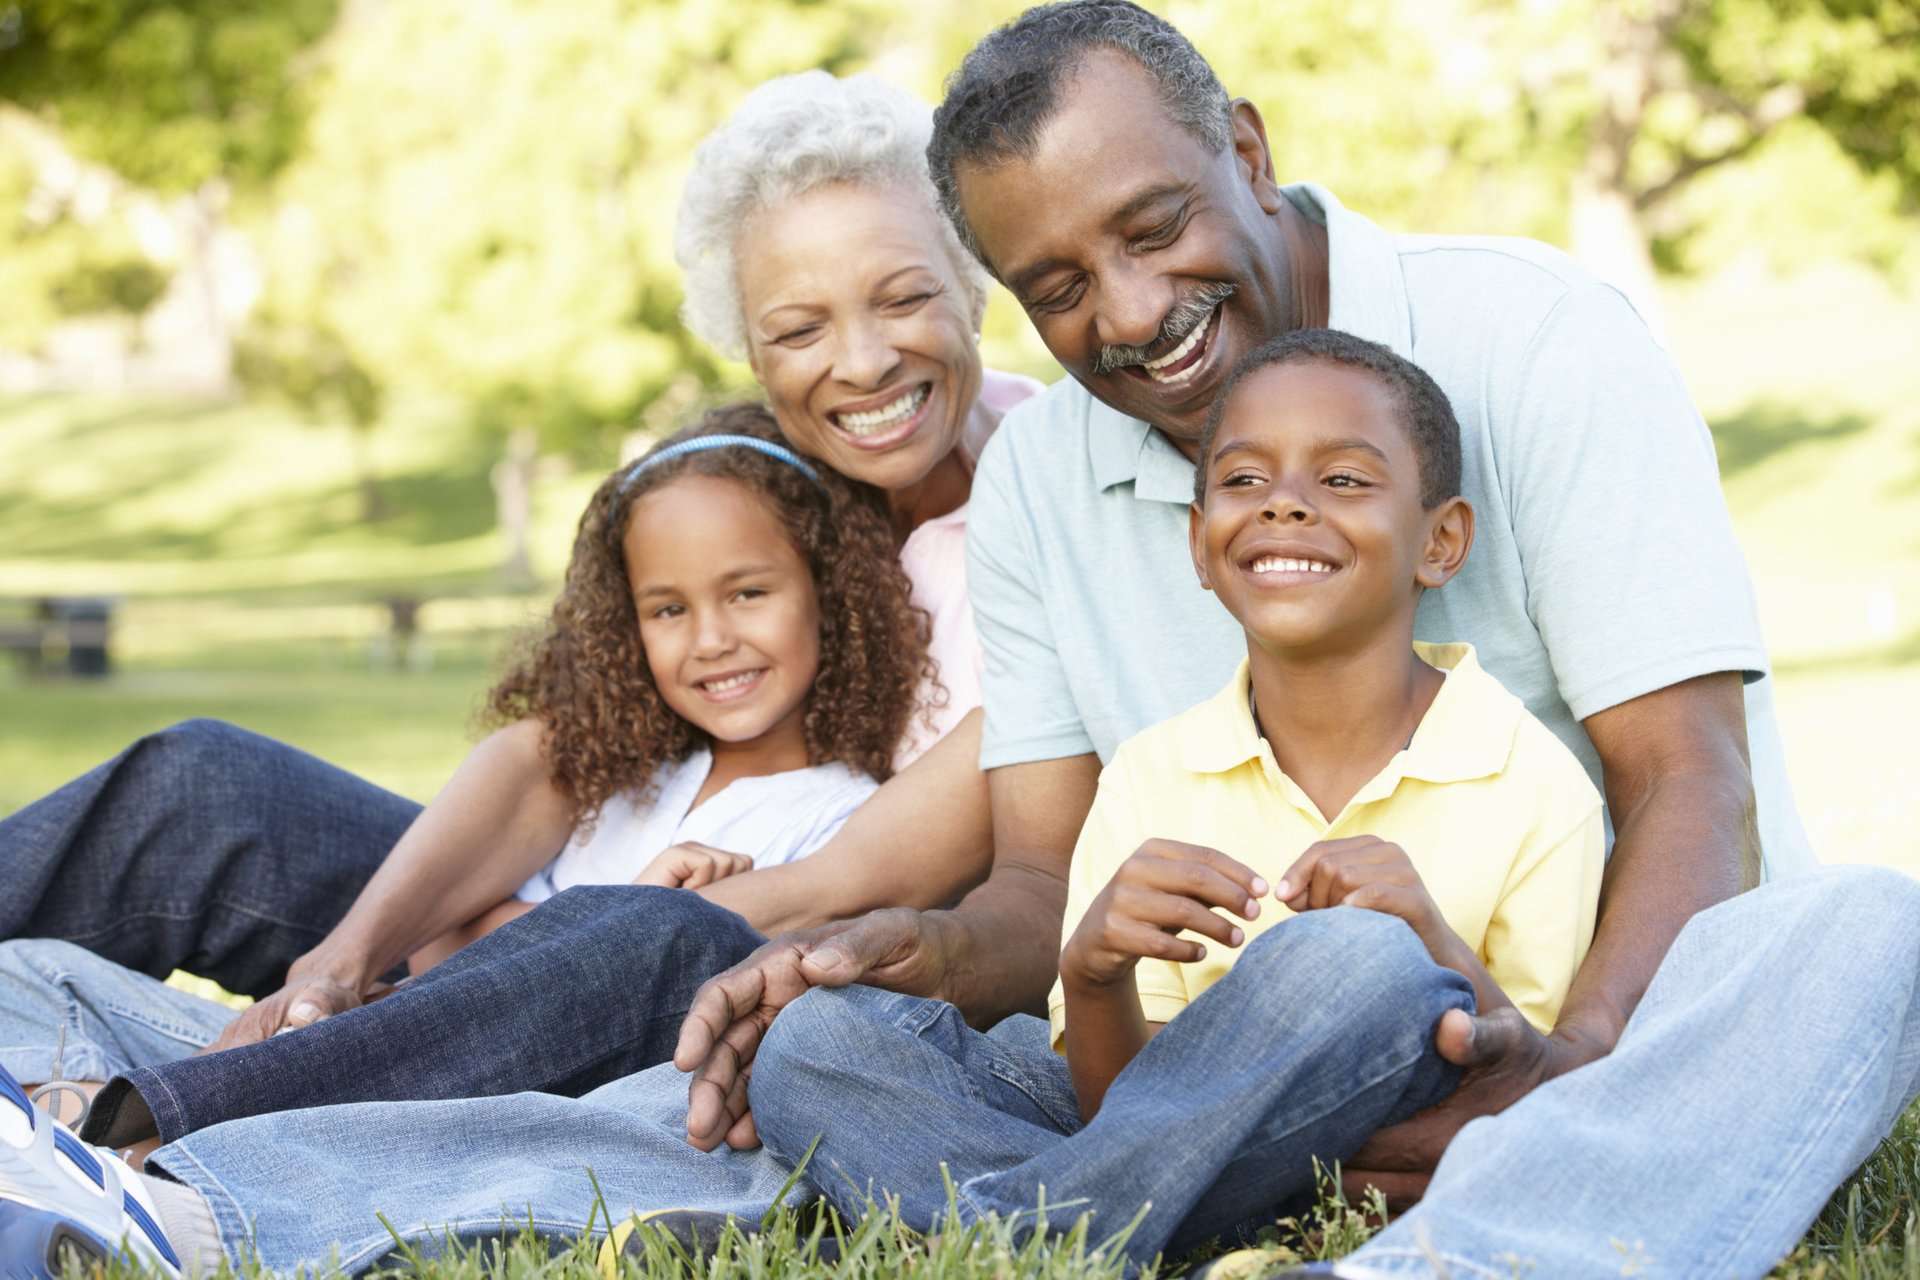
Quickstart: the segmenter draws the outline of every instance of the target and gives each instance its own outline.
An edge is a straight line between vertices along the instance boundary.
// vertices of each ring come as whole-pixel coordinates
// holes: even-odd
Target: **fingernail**
[[[1242,930],[1236,927],[1232,930],[1230,935],[1232,945],[1237,947],[1241,945],[1244,940],[1244,934]]]
[[[1263,878],[1256,876],[1252,883],[1252,893],[1256,896],[1263,896],[1267,891],[1267,884]]]
[[[1273,892],[1275,897],[1283,900],[1292,896],[1293,890],[1290,882],[1283,877],[1275,886]]]
[[[310,1022],[317,1020],[320,1015],[320,1010],[317,1005],[310,1002],[300,1002],[293,1006],[289,1013],[289,1019]]]
[[[850,963],[849,957],[841,949],[830,947],[824,947],[812,953],[810,958],[815,965],[824,968],[836,968]]]

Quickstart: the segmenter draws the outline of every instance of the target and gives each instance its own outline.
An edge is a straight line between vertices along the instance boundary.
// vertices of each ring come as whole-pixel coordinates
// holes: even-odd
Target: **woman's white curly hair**
[[[976,319],[984,305],[988,278],[939,211],[925,156],[932,125],[931,107],[874,75],[864,73],[841,79],[818,69],[771,79],[750,92],[729,120],[714,130],[700,145],[678,206],[674,254],[684,274],[685,298],[680,315],[688,328],[725,356],[744,359],[748,343],[734,257],[735,242],[745,225],[758,214],[825,184],[852,183],[894,189],[926,202],[941,230],[942,247],[970,291]]]

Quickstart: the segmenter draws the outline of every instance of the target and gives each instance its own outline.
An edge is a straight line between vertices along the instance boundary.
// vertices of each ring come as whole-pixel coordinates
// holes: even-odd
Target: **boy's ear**
[[[1426,590],[1441,587],[1455,575],[1465,563],[1473,541],[1474,519],[1472,507],[1462,496],[1449,499],[1429,515],[1428,535],[1415,580]]]
[[[1203,509],[1196,503],[1189,506],[1189,545],[1193,564],[1200,583],[1208,592],[1212,589],[1205,562],[1205,546],[1204,535],[1205,517]]]

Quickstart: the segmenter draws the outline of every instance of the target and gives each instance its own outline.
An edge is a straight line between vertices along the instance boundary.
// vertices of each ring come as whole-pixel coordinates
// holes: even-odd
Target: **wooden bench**
[[[40,672],[61,664],[69,675],[89,677],[105,676],[110,670],[110,644],[112,616],[118,601],[101,597],[41,597],[31,600],[27,618],[0,619],[0,650],[23,655],[30,670]]]

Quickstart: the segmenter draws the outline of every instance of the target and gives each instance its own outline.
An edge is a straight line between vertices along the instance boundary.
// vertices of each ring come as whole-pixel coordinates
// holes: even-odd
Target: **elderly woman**
[[[927,723],[899,758],[945,807],[906,815],[885,787],[822,852],[790,865],[734,875],[692,893],[628,887],[570,890],[365,1010],[286,1039],[273,1033],[355,1007],[404,956],[485,908],[461,875],[474,839],[492,830],[490,796],[457,778],[402,835],[407,803],[286,748],[224,726],[196,722],[159,734],[0,825],[0,853],[37,892],[8,901],[12,933],[68,937],[100,952],[40,940],[0,945],[0,1024],[0,1064],[30,1083],[54,1074],[55,1029],[69,1023],[66,1076],[113,1079],[85,1131],[114,1145],[180,1135],[240,1115],[359,1100],[470,1097],[532,1088],[571,1095],[666,1059],[694,988],[774,933],[891,905],[925,907],[951,900],[986,871],[989,844],[978,758],[979,657],[963,577],[964,522],[974,460],[1006,407],[1038,389],[1033,381],[982,371],[977,347],[986,281],[937,211],[923,156],[930,125],[927,107],[877,79],[811,72],[762,85],[701,148],[680,209],[677,252],[687,275],[687,323],[725,353],[744,356],[764,386],[779,427],[798,450],[885,491],[940,672]],[[239,990],[270,992],[274,961],[332,919],[346,890],[372,874],[332,931],[292,962],[285,985],[240,1016],[121,967],[195,969]],[[909,826],[929,839],[938,874],[898,855],[886,834]],[[183,1057],[215,1038],[230,1053]],[[538,750],[535,735],[501,749]]]

